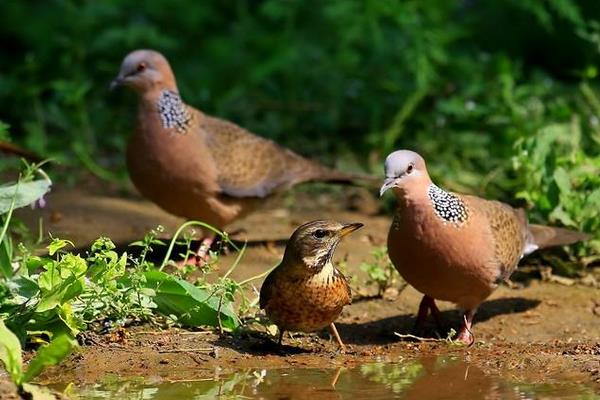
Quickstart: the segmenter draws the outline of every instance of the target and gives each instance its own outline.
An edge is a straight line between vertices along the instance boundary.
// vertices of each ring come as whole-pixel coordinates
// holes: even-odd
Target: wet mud
[[[262,326],[251,326],[235,334],[206,331],[191,332],[173,328],[163,331],[143,326],[126,328],[118,335],[91,335],[81,349],[60,366],[49,369],[38,380],[59,390],[72,381],[86,398],[138,398],[149,389],[155,398],[211,398],[219,393],[267,398],[534,398],[594,398],[600,395],[600,289],[592,285],[577,284],[568,286],[541,281],[535,272],[511,287],[502,286],[481,307],[475,319],[474,331],[476,343],[469,348],[444,341],[451,328],[458,329],[461,316],[452,304],[439,302],[444,326],[439,329],[430,323],[424,336],[441,341],[422,341],[403,336],[412,332],[420,296],[411,286],[388,291],[383,298],[374,298],[375,288],[365,285],[366,275],[358,266],[371,260],[372,248],[384,245],[390,220],[387,215],[373,215],[374,207],[366,197],[363,209],[349,211],[349,199],[301,192],[254,214],[230,227],[230,231],[240,231],[236,239],[253,241],[232,278],[245,279],[265,271],[280,260],[284,248],[281,244],[299,224],[312,219],[325,218],[364,223],[365,227],[347,238],[338,248],[335,259],[341,261],[352,282],[355,297],[352,305],[345,308],[336,325],[349,350],[342,355],[328,333],[300,334],[284,338],[284,347],[278,347]],[[183,221],[165,213],[152,204],[134,195],[124,198],[102,196],[91,191],[58,190],[48,197],[48,205],[41,213],[45,228],[56,237],[71,239],[82,248],[102,234],[121,244],[132,242],[159,224],[165,226],[166,237]],[[34,227],[40,213],[28,210],[19,216]],[[226,272],[236,254],[222,255],[220,273]],[[598,269],[589,271],[600,280]],[[113,397],[116,390],[122,397]]]

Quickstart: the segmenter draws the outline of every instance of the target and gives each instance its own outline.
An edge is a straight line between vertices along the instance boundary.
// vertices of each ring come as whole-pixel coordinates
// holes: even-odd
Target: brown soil
[[[363,262],[371,260],[372,247],[384,245],[390,221],[388,216],[368,215],[374,208],[367,197],[357,192],[365,199],[363,211],[347,211],[348,200],[329,196],[314,195],[304,192],[297,196],[291,207],[278,207],[258,212],[229,228],[231,232],[242,228],[245,232],[241,236],[251,240],[271,240],[286,239],[297,225],[310,219],[327,218],[366,223],[364,228],[347,238],[337,250],[336,260],[344,260],[359,295],[353,304],[345,309],[337,324],[340,334],[349,347],[347,354],[340,354],[327,333],[310,335],[300,334],[284,339],[286,344],[281,350],[262,332],[248,330],[236,335],[176,330],[156,331],[147,327],[128,328],[123,336],[108,335],[93,338],[93,344],[84,346],[63,365],[49,370],[40,378],[40,383],[75,382],[79,384],[95,382],[105,375],[157,377],[169,381],[213,377],[218,366],[223,373],[249,368],[317,367],[322,368],[348,367],[371,361],[390,361],[449,353],[481,369],[485,374],[507,376],[514,381],[547,383],[556,381],[585,382],[600,392],[600,296],[598,287],[580,285],[566,286],[534,280],[523,281],[516,289],[501,287],[481,307],[476,317],[474,332],[477,343],[468,349],[443,342],[417,342],[399,339],[393,332],[407,333],[411,331],[420,295],[409,286],[398,293],[390,292],[385,299],[369,299],[368,295],[374,293],[374,288],[364,286],[365,274],[357,267]],[[167,233],[172,233],[181,220],[168,215],[150,203],[135,197],[129,199],[107,198],[83,192],[57,192],[48,197],[48,207],[42,211],[46,229],[56,237],[72,239],[79,246],[84,246],[100,235],[106,235],[121,243],[133,242],[158,224],[164,225]],[[233,278],[243,279],[259,274],[280,261],[284,247],[268,244],[249,247]],[[459,327],[461,317],[452,304],[439,303],[446,329],[440,334],[445,337],[447,329]],[[20,216],[33,225],[37,217],[35,212],[27,211]],[[228,255],[221,258],[223,272],[232,263],[235,255]],[[428,335],[436,336],[431,325]],[[284,204],[292,203],[288,196]]]

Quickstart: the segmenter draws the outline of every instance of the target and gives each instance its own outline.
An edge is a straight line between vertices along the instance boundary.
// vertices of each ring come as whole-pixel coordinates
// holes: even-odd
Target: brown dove
[[[345,277],[332,263],[334,252],[343,237],[363,226],[361,223],[340,223],[335,221],[317,220],[302,225],[290,236],[282,261],[265,279],[260,292],[260,307],[265,310],[267,315],[279,328],[279,343],[280,345],[284,331],[314,332],[329,327],[343,351],[344,345],[338,333],[334,323],[344,307],[351,303],[351,291]]]
[[[388,236],[388,249],[390,259],[404,279],[424,295],[419,308],[417,324],[421,325],[429,310],[438,319],[435,299],[457,303],[465,312],[462,326],[456,339],[470,345],[475,341],[471,331],[473,318],[478,307],[515,269],[520,259],[535,250],[551,246],[565,245],[590,238],[587,234],[560,228],[529,224],[523,210],[513,208],[501,202],[488,200],[473,196],[450,193],[432,183],[427,171],[424,159],[417,153],[407,150],[399,150],[390,154],[385,161],[385,181],[380,191],[381,195],[389,189],[393,189],[398,205]]]
[[[272,195],[302,182],[317,181],[348,183],[358,180],[374,178],[336,171],[304,158],[272,141],[255,135],[231,122],[210,116],[186,104],[180,96],[173,71],[165,57],[156,51],[148,50],[136,50],[127,55],[123,61],[118,75],[110,87],[125,86],[134,90],[138,96],[137,126],[129,141],[127,151],[127,165],[132,181],[142,194],[170,213],[189,219],[200,220],[220,229],[250,212]]]

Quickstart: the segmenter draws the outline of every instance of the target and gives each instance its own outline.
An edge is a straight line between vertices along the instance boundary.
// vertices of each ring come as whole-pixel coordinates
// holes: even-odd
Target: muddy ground
[[[571,286],[541,281],[536,273],[529,274],[512,287],[502,286],[480,307],[474,328],[476,344],[468,348],[441,342],[419,342],[400,338],[393,333],[411,333],[420,296],[414,289],[407,287],[399,292],[390,291],[384,299],[369,298],[375,288],[364,286],[365,274],[357,267],[363,262],[371,260],[372,247],[384,245],[390,221],[388,216],[374,214],[378,202],[358,190],[352,196],[320,195],[303,192],[294,197],[286,197],[230,227],[230,231],[243,230],[238,237],[259,242],[266,239],[269,243],[250,246],[232,277],[243,279],[259,274],[275,264],[283,254],[283,246],[275,244],[275,240],[286,239],[297,225],[308,220],[327,217],[350,222],[363,222],[365,227],[347,238],[337,250],[336,260],[344,260],[348,274],[352,275],[356,298],[353,304],[345,309],[337,323],[340,334],[348,346],[348,353],[340,354],[328,334],[298,334],[284,339],[284,349],[274,346],[265,333],[248,331],[236,335],[176,330],[162,331],[147,327],[129,328],[121,335],[96,336],[60,366],[50,369],[41,376],[40,383],[71,382],[79,384],[95,382],[105,375],[136,376],[169,381],[210,378],[218,371],[223,374],[245,368],[312,367],[347,367],[375,360],[391,361],[441,354],[451,354],[482,369],[484,374],[507,376],[514,381],[550,383],[554,381],[585,382],[600,392],[600,288],[593,286],[594,277],[600,282],[599,269],[593,270],[584,283],[576,282]],[[42,212],[45,229],[57,237],[72,239],[79,246],[84,246],[100,235],[105,235],[122,244],[139,239],[150,229],[161,223],[169,234],[182,220],[168,215],[152,204],[129,192],[124,196],[104,197],[102,187],[75,190],[57,190],[48,197],[48,205]],[[450,303],[440,303],[446,330],[460,326],[460,315]],[[21,217],[33,226],[39,214],[27,210]],[[222,257],[222,272],[233,262],[234,254]],[[435,330],[432,324],[426,334],[435,338]]]

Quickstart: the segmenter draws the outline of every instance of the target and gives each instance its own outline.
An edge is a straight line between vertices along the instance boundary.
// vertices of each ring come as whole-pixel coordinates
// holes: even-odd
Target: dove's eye
[[[138,64],[137,69],[136,67],[137,72],[141,72],[145,70],[146,68],[146,64],[142,62],[143,63]]]

